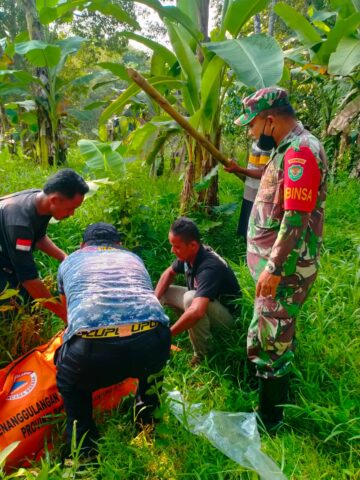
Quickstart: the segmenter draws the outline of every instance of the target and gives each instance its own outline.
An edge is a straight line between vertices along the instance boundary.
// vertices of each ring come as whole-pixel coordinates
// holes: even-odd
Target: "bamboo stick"
[[[204,135],[199,132],[178,112],[170,104],[153,86],[149,84],[145,78],[140,75],[137,71],[128,67],[127,71],[130,78],[143,90],[160,105],[160,107],[164,110],[185,130],[213,156],[220,163],[227,167],[231,165],[231,161],[216,148]],[[241,178],[245,178],[242,174],[238,173],[234,173]]]

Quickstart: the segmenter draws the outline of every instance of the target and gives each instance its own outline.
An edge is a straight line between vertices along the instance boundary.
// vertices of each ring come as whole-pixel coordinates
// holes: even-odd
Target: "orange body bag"
[[[0,451],[15,441],[21,441],[7,458],[6,467],[26,465],[29,460],[39,459],[44,452],[44,444],[50,437],[50,433],[53,427],[50,417],[63,411],[63,400],[56,386],[56,368],[54,364],[54,352],[62,345],[62,331],[46,344],[35,348],[10,364],[0,371]],[[119,384],[96,391],[93,395],[93,406],[103,411],[111,409],[117,406],[123,397],[136,392],[137,384],[136,379],[127,379]]]

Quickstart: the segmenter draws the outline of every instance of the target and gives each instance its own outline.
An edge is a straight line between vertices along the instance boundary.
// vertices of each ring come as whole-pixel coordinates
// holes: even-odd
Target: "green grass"
[[[354,180],[342,178],[330,186],[326,210],[326,225],[319,276],[297,321],[297,346],[291,390],[291,403],[286,408],[286,424],[274,438],[262,433],[262,449],[281,467],[288,478],[295,480],[327,479],[331,480],[360,479],[360,291],[359,287],[360,267],[359,257],[360,235],[360,184]],[[43,464],[23,472],[17,471],[17,478],[40,479],[76,478],[133,479],[256,479],[258,475],[246,471],[214,448],[205,440],[186,431],[171,414],[166,400],[161,412],[163,417],[157,428],[155,438],[150,443],[137,435],[132,425],[132,399],[126,399],[116,412],[105,415],[100,427],[103,436],[100,442],[100,467],[96,470],[90,467],[81,472],[61,469],[57,462],[58,448],[49,453]],[[187,334],[182,335],[175,341],[183,350],[173,354],[165,376],[165,389],[178,388],[189,402],[202,402],[205,410],[235,411],[252,411],[256,407],[257,395],[246,358],[246,332],[252,313],[254,286],[245,263],[244,246],[235,234],[238,210],[232,215],[221,215],[212,220],[221,224],[211,229],[209,220],[198,218],[206,240],[231,262],[243,289],[242,312],[232,333],[218,338],[215,354],[205,364],[194,370],[188,366],[191,351]],[[147,265],[154,283],[172,258],[167,239],[169,224],[178,216],[178,199],[181,183],[174,177],[150,179],[143,166],[130,165],[128,172],[113,185],[103,187],[79,209],[74,217],[49,228],[50,236],[69,252],[75,250],[81,239],[81,232],[89,222],[102,220],[115,222],[125,235],[125,244],[139,252]],[[1,194],[32,186],[41,186],[49,173],[18,160],[16,164],[0,156],[0,166],[3,177]],[[240,202],[243,185],[235,177],[221,173],[221,203]],[[25,319],[21,311],[12,323],[1,321],[2,350],[0,354],[3,364],[9,360],[9,350],[16,336],[15,325]],[[40,255],[37,259],[42,275],[54,278],[58,263]],[[60,324],[54,316],[42,314],[44,338],[56,331]]]

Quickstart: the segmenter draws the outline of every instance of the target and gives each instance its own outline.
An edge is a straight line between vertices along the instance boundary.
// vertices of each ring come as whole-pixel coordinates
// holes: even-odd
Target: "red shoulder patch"
[[[297,151],[291,148],[285,153],[284,162],[284,206],[285,210],[297,210],[307,212],[312,211],[316,204],[321,175],[319,167],[316,159],[310,148],[303,146]]]

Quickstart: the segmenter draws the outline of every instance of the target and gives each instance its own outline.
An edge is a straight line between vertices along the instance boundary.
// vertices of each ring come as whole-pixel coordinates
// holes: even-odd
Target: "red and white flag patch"
[[[16,242],[16,250],[26,251],[30,251],[31,250],[32,242],[31,240],[27,239],[17,239]]]

